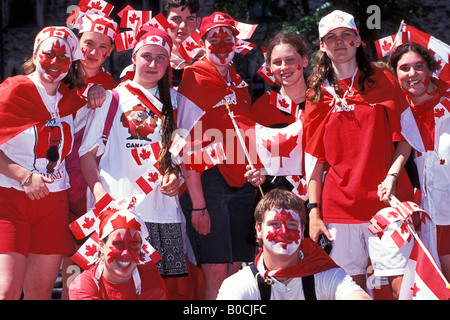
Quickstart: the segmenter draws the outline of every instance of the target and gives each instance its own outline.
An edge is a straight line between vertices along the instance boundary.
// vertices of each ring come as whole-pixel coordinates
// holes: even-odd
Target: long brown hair
[[[343,90],[338,83],[336,75],[331,60],[325,52],[320,51],[316,54],[315,61],[315,65],[311,74],[308,79],[308,85],[307,98],[314,104],[319,102],[323,94],[320,88],[326,78],[332,87],[334,88],[337,94],[342,94]],[[358,79],[359,93],[363,94],[367,94],[366,89],[375,85],[375,81],[371,77],[375,71],[373,66],[370,62],[369,57],[362,45],[356,49],[356,56],[357,66],[360,72]]]
[[[169,66],[166,70],[165,74],[158,82],[158,89],[160,100],[163,104],[162,113],[161,133],[162,141],[162,145],[158,160],[158,167],[161,173],[164,175],[177,171],[179,167],[174,167],[172,161],[171,155],[169,149],[171,145],[172,139],[172,134],[176,127],[174,118],[173,107],[171,99],[170,88],[171,88],[169,78]]]

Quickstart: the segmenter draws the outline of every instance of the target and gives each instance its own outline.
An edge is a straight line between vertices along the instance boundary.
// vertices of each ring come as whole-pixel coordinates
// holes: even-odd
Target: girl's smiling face
[[[55,83],[61,81],[68,73],[72,60],[69,45],[62,39],[55,37],[50,37],[42,42],[34,56],[34,62],[36,66],[36,70],[40,78],[41,82]]]
[[[431,80],[431,73],[424,59],[416,52],[411,51],[404,54],[398,61],[396,71],[398,80],[401,86],[413,100],[422,97],[428,97],[427,92],[432,91],[430,90]]]
[[[104,275],[107,280],[116,283],[122,283],[130,280],[133,272],[139,262],[142,242],[139,232],[137,230],[126,228],[118,229],[110,233],[105,243],[101,242],[101,249],[103,252],[105,266]]]
[[[275,46],[273,49],[271,54],[270,65],[271,70],[275,77],[278,83],[284,86],[288,87],[296,83],[303,78],[303,69],[308,66],[308,56],[301,56],[295,49],[292,45],[284,43]]]

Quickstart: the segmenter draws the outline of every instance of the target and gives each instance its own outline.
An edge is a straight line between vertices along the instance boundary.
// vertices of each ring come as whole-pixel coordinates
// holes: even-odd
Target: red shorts
[[[450,254],[450,225],[437,225],[437,248],[439,256],[442,256]]]
[[[13,188],[4,188],[0,187],[0,253],[19,253],[25,256],[29,253],[38,254],[72,254],[74,250],[73,238],[68,225],[68,203],[66,191],[51,193],[43,199],[37,200],[30,200],[26,194]]]

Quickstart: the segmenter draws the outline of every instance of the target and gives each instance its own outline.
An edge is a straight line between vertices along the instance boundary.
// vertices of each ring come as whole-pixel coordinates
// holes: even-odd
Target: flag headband
[[[41,43],[49,38],[54,37],[60,38],[66,42],[69,46],[71,54],[72,61],[80,60],[84,60],[84,56],[81,50],[78,39],[75,35],[69,28],[56,26],[50,26],[43,29],[36,35],[34,44],[33,49],[33,53],[37,53],[36,52],[38,48]]]
[[[95,2],[87,0],[82,0],[77,8],[73,10],[66,23],[74,28],[79,30],[80,34],[86,32],[95,32],[106,35],[113,40],[115,36],[119,31],[118,24],[113,19],[108,16],[114,7],[105,1],[97,1]]]
[[[72,260],[82,267],[83,269],[87,269],[98,260],[99,241],[104,239],[114,231],[123,228],[130,228],[138,231],[141,237],[142,243],[140,255],[141,255],[138,265],[144,265],[151,262],[154,263],[158,262],[161,258],[159,254],[150,244],[147,240],[149,233],[144,221],[140,217],[134,210],[134,206],[136,202],[136,198],[126,199],[115,201],[107,194],[97,202],[93,209],[69,225],[69,227],[77,239],[81,239],[84,237],[91,235],[86,241],[72,257]]]
[[[165,49],[170,57],[171,53],[172,45],[172,41],[169,35],[164,31],[160,29],[152,27],[147,27],[144,35],[139,38],[136,44],[133,49],[133,56],[142,46],[151,44],[160,46]]]

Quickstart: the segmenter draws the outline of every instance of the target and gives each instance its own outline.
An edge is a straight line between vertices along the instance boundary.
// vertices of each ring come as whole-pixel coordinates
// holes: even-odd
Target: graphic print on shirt
[[[41,123],[36,125],[36,141],[34,153],[36,159],[47,159],[47,173],[55,176],[56,177],[61,174],[59,171],[55,172],[54,168],[66,158],[70,151],[72,146],[72,141],[71,128],[69,124],[65,122],[56,123],[56,119],[51,119],[45,124]]]
[[[147,108],[141,104],[132,107],[131,110],[127,111],[122,114],[120,119],[122,123],[123,127],[128,128],[128,132],[130,135],[126,140],[140,140],[151,141],[153,140],[147,137],[147,136],[154,133],[155,129],[157,126],[158,117],[152,112],[147,110]]]

